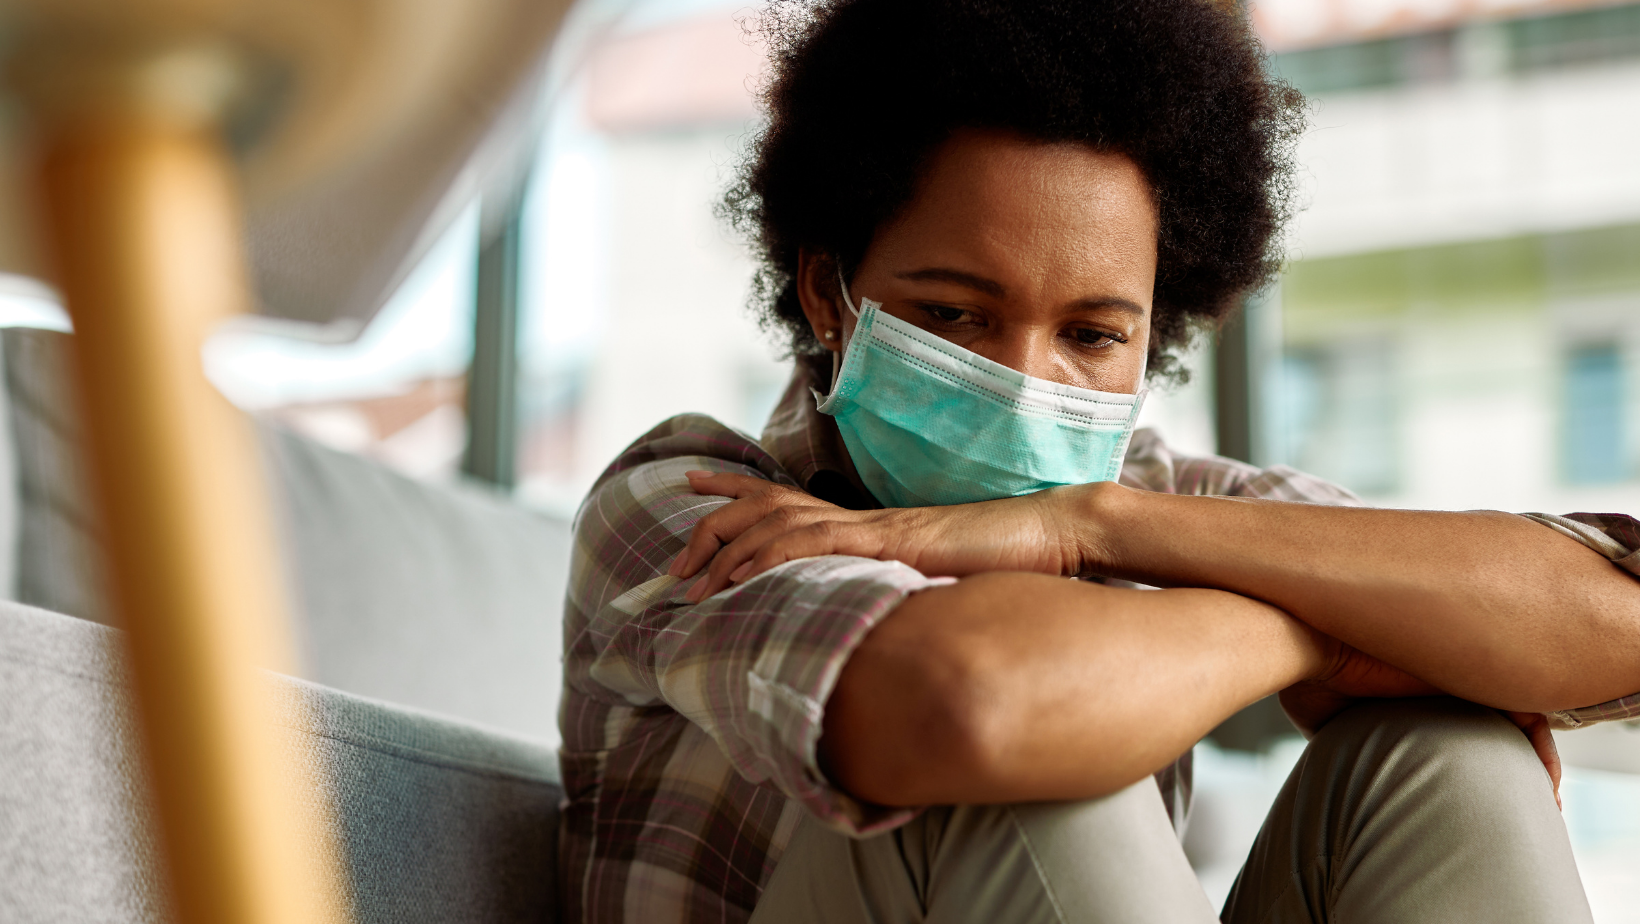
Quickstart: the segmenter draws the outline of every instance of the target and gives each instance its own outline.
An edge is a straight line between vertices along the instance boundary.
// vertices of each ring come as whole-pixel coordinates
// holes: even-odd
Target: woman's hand
[[[1408,673],[1317,631],[1312,630],[1323,654],[1323,669],[1316,676],[1287,688],[1278,695],[1285,713],[1308,739],[1344,708],[1362,699],[1397,698],[1445,695],[1442,691]]]
[[[1527,737],[1539,759],[1543,763],[1550,778],[1557,803],[1563,810],[1563,805],[1559,792],[1562,775],[1562,766],[1546,715],[1540,713],[1530,712],[1499,711],[1519,727]]]
[[[744,474],[687,472],[692,487],[701,494],[725,496],[736,500],[703,518],[693,529],[687,546],[668,572],[685,580],[709,565],[707,575],[689,591],[693,603],[788,561],[834,553],[902,562],[928,575],[961,576],[988,571],[1016,571],[1074,575],[1082,565],[1072,518],[1060,509],[1063,489],[985,503],[939,507],[852,511],[818,500],[805,492]]]

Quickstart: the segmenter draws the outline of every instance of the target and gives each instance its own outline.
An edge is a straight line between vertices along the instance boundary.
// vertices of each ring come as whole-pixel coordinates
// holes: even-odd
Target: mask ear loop
[[[841,294],[845,302],[850,311],[858,320],[860,313],[855,307],[850,295],[847,283],[840,265],[838,265],[837,270],[838,280]]]
[[[845,277],[839,264],[837,268],[837,275],[841,294],[850,312],[859,320],[860,313],[855,307],[850,295]],[[835,391],[843,351],[846,347],[846,343],[840,345],[839,349],[833,352],[831,384],[831,390]]]

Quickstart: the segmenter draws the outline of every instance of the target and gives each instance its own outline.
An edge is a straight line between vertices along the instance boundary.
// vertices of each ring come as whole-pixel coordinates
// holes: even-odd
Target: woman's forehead
[[[948,269],[970,273],[1008,288],[1058,282],[1076,289],[1092,282],[1118,283],[1124,297],[1143,293],[1146,305],[1155,270],[1157,222],[1151,191],[1141,170],[1127,157],[1074,144],[1038,144],[1007,134],[970,132],[957,135],[932,157],[906,207],[879,229],[868,252],[868,262],[893,264],[897,272],[919,272],[930,281],[941,281],[926,269]]]

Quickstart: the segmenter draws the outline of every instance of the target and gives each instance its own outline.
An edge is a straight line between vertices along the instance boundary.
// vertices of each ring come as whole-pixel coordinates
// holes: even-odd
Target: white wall
[[[1307,205],[1295,224],[1291,251],[1297,259],[1628,223],[1640,218],[1640,63],[1546,73],[1335,95],[1315,100],[1311,129],[1300,145]]]

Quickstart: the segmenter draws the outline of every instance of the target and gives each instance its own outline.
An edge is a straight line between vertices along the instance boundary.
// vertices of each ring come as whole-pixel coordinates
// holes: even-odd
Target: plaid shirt
[[[628,448],[599,479],[579,512],[566,611],[562,770],[567,795],[560,855],[565,920],[587,922],[739,922],[747,919],[803,814],[856,837],[886,831],[912,818],[913,811],[864,803],[830,784],[816,763],[824,704],[853,648],[908,594],[952,580],[927,577],[902,564],[835,555],[791,562],[692,606],[683,597],[691,583],[665,574],[696,522],[728,499],[695,495],[683,475],[690,469],[737,472],[800,488],[851,509],[876,506],[853,470],[832,420],[816,412],[809,391],[814,375],[802,366],[759,442],[700,414],[668,419]],[[1151,431],[1140,431],[1132,441],[1121,483],[1155,492],[1228,495],[1330,504],[1358,504],[1346,490],[1282,466],[1261,470],[1232,460],[1175,456]],[[1626,515],[1529,516],[1589,545],[1631,571],[1640,570],[1640,527]],[[1554,716],[1561,727],[1640,715],[1639,696]],[[1170,811],[1181,821],[1189,794],[1188,754],[1157,777]]]

